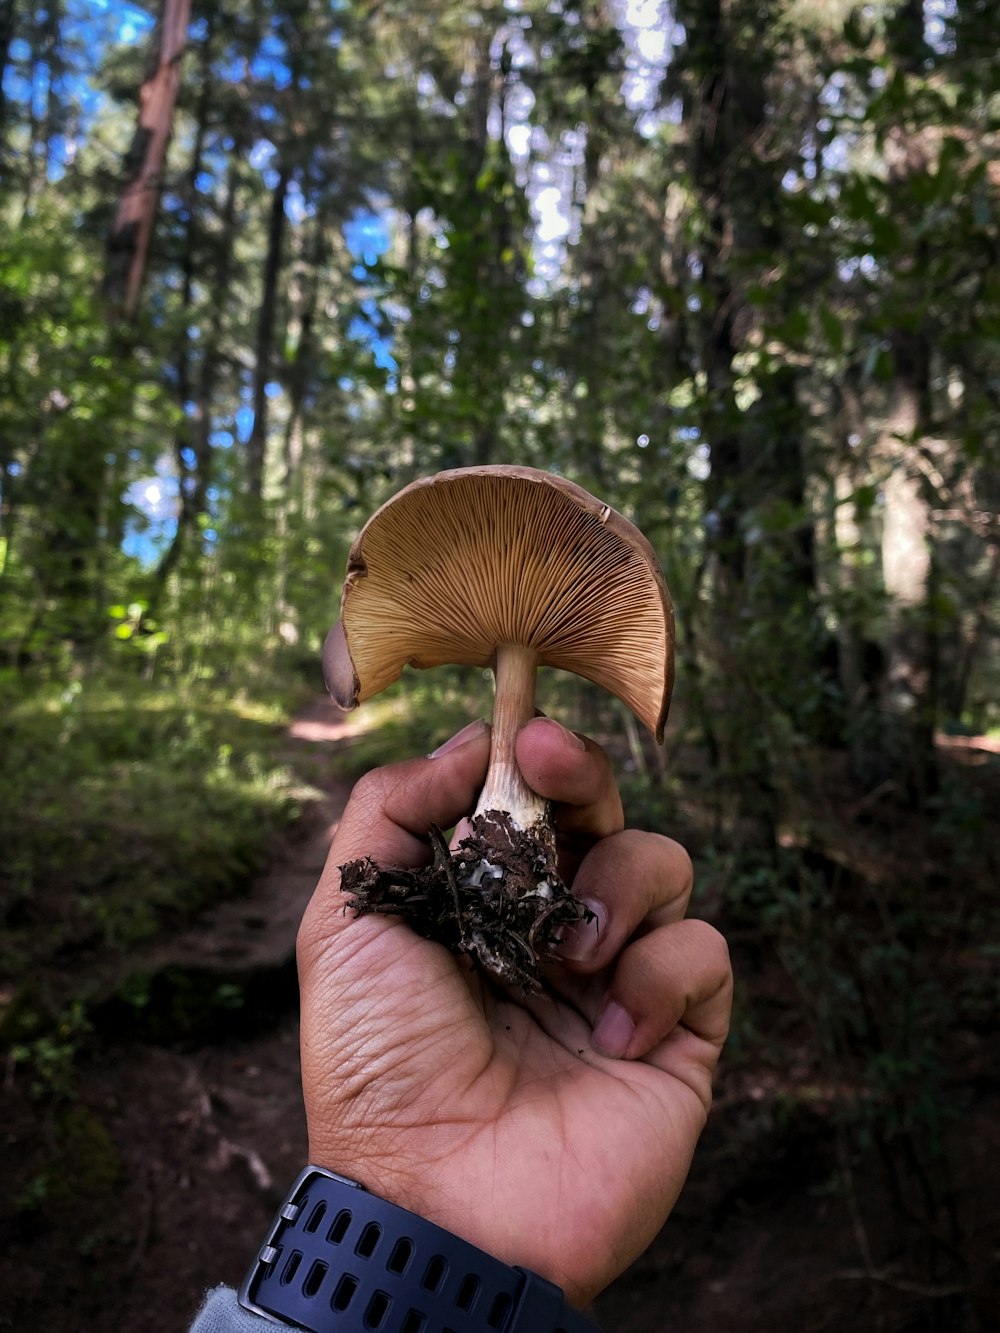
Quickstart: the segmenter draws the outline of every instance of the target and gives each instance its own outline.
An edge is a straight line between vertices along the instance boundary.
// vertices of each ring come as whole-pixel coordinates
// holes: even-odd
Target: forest
[[[614,759],[629,822],[683,841],[696,863],[694,908],[729,939],[738,984],[732,1031],[689,1186],[655,1246],[594,1304],[605,1333],[973,1332],[997,1326],[1000,1237],[1000,901],[1000,519],[1000,6],[989,0],[423,0],[0,0],[0,1180],[0,1328],[149,1330],[149,1309],[183,1329],[209,1283],[236,1283],[304,1154],[296,1058],[295,925],[350,785],[370,767],[423,753],[491,705],[488,672],[413,673],[346,718],[323,695],[320,647],[338,611],[348,549],[368,515],[411,479],[462,465],[525,464],[575,481],[630,518],[656,549],[676,610],[677,683],[663,748],[610,697],[562,674],[541,683],[545,711],[597,739]]]

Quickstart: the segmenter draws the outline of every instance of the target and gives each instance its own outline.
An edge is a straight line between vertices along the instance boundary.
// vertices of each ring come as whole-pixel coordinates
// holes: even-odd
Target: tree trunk
[[[44,153],[43,158],[43,172],[47,176],[51,163],[52,142],[55,136],[63,130],[64,108],[58,91],[65,72],[65,65],[60,48],[62,23],[61,0],[49,0],[45,13],[44,30],[45,36],[43,54],[48,71],[48,85],[43,132]]]
[[[296,348],[286,372],[285,383],[288,400],[288,412],[282,444],[281,486],[276,516],[277,544],[277,575],[275,605],[281,635],[290,643],[298,633],[296,609],[288,597],[289,574],[298,525],[302,519],[304,488],[302,472],[305,435],[305,398],[314,377],[317,353],[316,318],[329,247],[326,211],[321,203],[314,218],[309,244],[300,243],[290,282],[289,336]]]
[[[919,806],[936,787],[935,720],[936,658],[930,601],[933,581],[932,522],[926,487],[916,452],[919,440],[930,433],[932,418],[931,389],[931,341],[926,327],[898,330],[891,340],[894,374],[888,411],[877,450],[891,470],[883,488],[884,516],[882,543],[883,582],[888,601],[883,674],[878,686],[881,714],[880,777],[897,782],[911,801]],[[905,197],[909,177],[932,170],[932,144],[902,124],[891,126],[887,139],[889,201],[896,190]],[[890,45],[902,69],[918,76],[927,51],[924,33],[924,7],[920,0],[901,0],[889,23]],[[924,271],[923,242],[916,253],[916,272]]]
[[[772,859],[777,847],[778,796],[766,722],[762,725],[759,671],[743,640],[745,632],[753,627],[747,582],[746,522],[752,504],[747,477],[748,447],[736,398],[735,358],[739,348],[738,322],[743,306],[739,274],[732,269],[733,236],[740,233],[740,248],[750,248],[749,229],[760,243],[756,201],[772,186],[762,165],[753,163],[753,143],[766,114],[760,62],[742,59],[734,34],[739,16],[716,0],[679,3],[676,12],[687,33],[681,76],[686,102],[686,123],[693,126],[686,159],[704,216],[701,287],[708,294],[693,321],[695,359],[706,378],[699,431],[711,450],[711,471],[706,482],[706,549],[714,587],[712,623],[703,636],[712,661],[715,684],[715,737],[718,747],[720,797],[728,808],[733,834],[744,855]]]
[[[155,36],[150,70],[140,92],[138,124],[126,161],[126,180],[108,242],[104,291],[112,318],[133,322],[138,310],[173,119],[190,16],[191,0],[165,0]]]
[[[219,374],[222,325],[231,275],[240,161],[244,145],[237,141],[230,159],[225,198],[220,214],[221,233],[217,241],[218,262],[209,297],[209,319],[201,350],[201,360],[194,397],[193,416],[175,442],[179,450],[182,442],[194,452],[194,464],[186,468],[178,461],[179,475],[182,479],[181,505],[175,536],[153,576],[154,596],[159,597],[168,577],[177,566],[201,517],[205,513],[212,470],[212,429],[214,398]],[[183,487],[185,472],[192,482],[186,493]],[[190,382],[190,367],[184,368]]]
[[[174,435],[173,448],[179,488],[179,508],[175,533],[153,576],[150,597],[150,614],[154,618],[168,578],[176,567],[198,515],[196,495],[205,489],[200,479],[199,456],[195,446],[196,422],[191,418],[192,390],[192,341],[190,333],[198,240],[197,181],[203,167],[203,157],[211,99],[210,30],[202,46],[202,79],[196,110],[196,130],[189,168],[184,183],[183,196],[187,219],[181,261],[182,282],[181,301],[183,316],[179,330],[175,363],[177,383],[177,397],[181,420]]]
[[[253,391],[253,426],[247,446],[247,491],[253,509],[259,509],[263,491],[268,429],[267,388],[271,375],[271,363],[277,316],[277,295],[286,222],[285,205],[292,176],[291,165],[286,161],[281,164],[278,180],[272,194],[267,247],[263,276],[261,304],[257,328]]]
[[[935,788],[934,648],[929,608],[932,580],[932,526],[924,479],[915,462],[913,441],[927,430],[929,386],[929,351],[919,333],[896,338],[897,376],[890,413],[885,427],[883,449],[892,460],[891,471],[883,487],[884,515],[881,551],[884,588],[888,601],[884,665],[879,691],[882,721],[880,778],[897,782],[912,801],[920,804]]]
[[[7,108],[3,82],[9,60],[9,49],[15,35],[15,0],[0,0],[0,167],[6,169],[8,158],[8,143]]]
[[[1000,542],[988,548],[990,552],[989,564],[978,594],[973,603],[971,625],[959,647],[958,660],[947,694],[943,701],[948,718],[959,721],[967,705],[969,689],[976,663],[987,642],[991,624],[991,614],[1000,586]]]

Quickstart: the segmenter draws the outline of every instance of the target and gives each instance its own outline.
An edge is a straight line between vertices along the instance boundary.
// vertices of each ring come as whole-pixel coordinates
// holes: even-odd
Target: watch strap
[[[256,1260],[238,1292],[240,1305],[271,1321],[318,1333],[499,1333],[600,1333],[595,1323],[566,1304],[561,1289],[529,1270],[510,1266],[433,1223],[371,1193],[355,1182],[322,1168],[308,1167],[300,1174],[276,1216]]]

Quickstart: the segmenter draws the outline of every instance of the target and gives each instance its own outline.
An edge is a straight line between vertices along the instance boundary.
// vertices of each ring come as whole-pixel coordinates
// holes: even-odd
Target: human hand
[[[437,1223],[508,1263],[529,1268],[561,1286],[572,1303],[583,1306],[643,1251],[661,1227],[680,1192],[711,1101],[711,1077],[728,1028],[732,983],[726,944],[712,926],[684,918],[692,886],[691,862],[679,844],[657,834],[625,830],[621,804],[606,754],[547,719],[534,719],[517,736],[517,761],[531,788],[553,802],[563,875],[598,918],[562,946],[563,960],[544,969],[550,995],[512,996],[441,946],[421,938],[393,917],[346,915],[337,867],[366,854],[383,864],[422,865],[432,860],[427,826],[451,827],[471,808],[486,773],[490,728],[473,723],[433,756],[373,771],[357,784],[337,831],[322,878],[303,919],[298,945],[302,1024],[302,1072],[311,1161],[362,1182],[370,1190]]]

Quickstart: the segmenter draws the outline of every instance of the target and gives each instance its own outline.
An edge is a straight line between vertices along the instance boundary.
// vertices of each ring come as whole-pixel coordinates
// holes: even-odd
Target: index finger
[[[568,731],[552,719],[537,718],[527,723],[517,736],[515,751],[519,768],[529,786],[540,795],[554,803],[557,831],[562,834],[578,835],[581,840],[591,842],[622,830],[625,826],[622,805],[609,757],[596,742]]]

